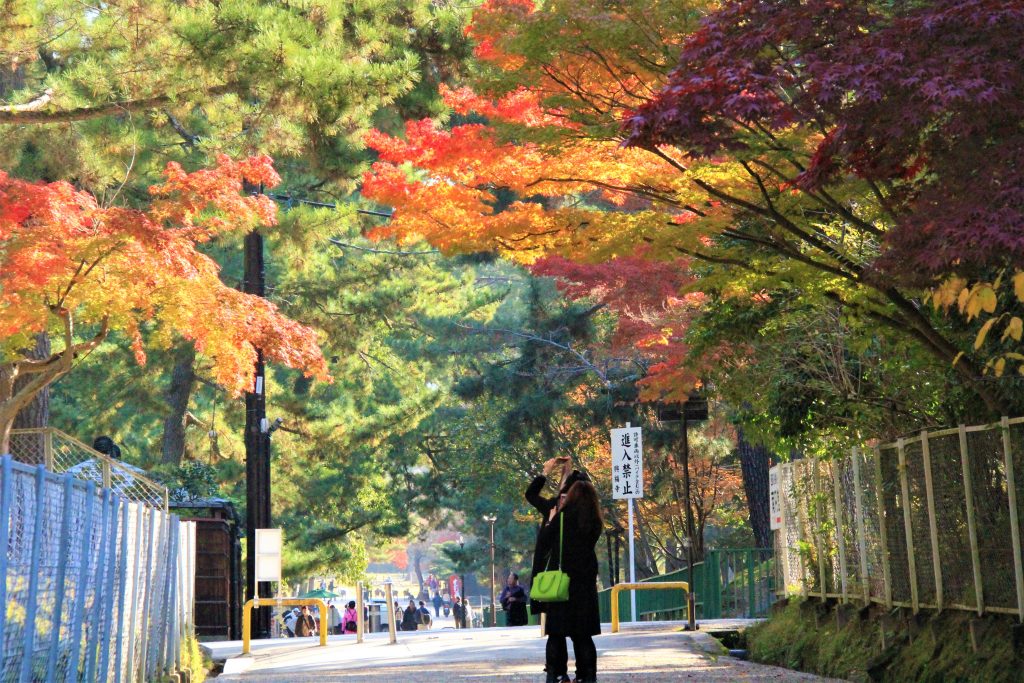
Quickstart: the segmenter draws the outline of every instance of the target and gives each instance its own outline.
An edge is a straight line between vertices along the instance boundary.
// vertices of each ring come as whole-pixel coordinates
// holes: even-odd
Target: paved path
[[[414,683],[457,681],[488,683],[541,683],[545,643],[536,627],[466,630],[443,629],[414,633],[399,633],[399,643],[389,646],[387,634],[370,634],[362,645],[355,644],[354,637],[332,636],[327,648],[319,648],[314,640],[253,641],[253,657],[231,656],[241,651],[239,643],[212,643],[203,645],[216,661],[229,657],[219,681],[303,683],[317,681],[400,681]],[[595,638],[598,654],[599,680],[603,683],[617,681],[640,683],[668,681],[825,681],[817,676],[746,662],[723,655],[720,645],[705,632],[686,633],[676,624],[625,624],[621,633],[612,635],[606,624],[602,635]]]

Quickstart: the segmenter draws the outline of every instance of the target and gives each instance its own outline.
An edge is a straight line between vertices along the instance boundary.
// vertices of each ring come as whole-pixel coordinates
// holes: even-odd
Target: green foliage
[[[181,466],[165,465],[159,466],[151,471],[155,479],[168,488],[170,497],[172,501],[188,502],[215,497],[219,490],[219,483],[216,469],[210,465],[199,461],[186,461]]]
[[[917,617],[895,613],[888,614],[878,606],[860,611],[854,606],[823,607],[818,601],[791,598],[783,607],[775,609],[770,619],[745,631],[751,660],[853,681],[929,681],[999,682],[1016,680],[1022,661],[1013,644],[1013,619],[1003,615],[989,615],[980,619],[968,613],[947,610],[939,614],[922,614]],[[969,624],[972,620],[977,633],[977,651],[972,647]],[[881,645],[884,628],[886,648]]]

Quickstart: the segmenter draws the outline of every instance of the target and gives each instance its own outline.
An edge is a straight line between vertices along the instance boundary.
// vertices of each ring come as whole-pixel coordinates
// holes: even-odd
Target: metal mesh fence
[[[186,554],[194,551],[194,525],[158,509],[127,500],[111,489],[101,489],[90,481],[47,471],[42,461],[34,467],[5,456],[0,459],[0,550],[0,572],[6,579],[0,586],[0,641],[0,681],[147,681],[169,672],[180,653],[180,639],[191,627],[191,591],[183,589],[194,584],[194,562]]]
[[[825,461],[806,459],[779,466],[782,521],[775,540],[778,563],[777,590],[914,608],[949,608],[1018,614],[1024,621],[1024,556],[1021,551],[1021,530],[1024,525],[1024,418],[1003,419],[1001,423],[936,431],[870,448],[858,448]]]
[[[11,455],[19,462],[32,465],[42,464],[49,470],[56,473],[68,472],[78,478],[95,483],[97,487],[108,488],[130,501],[142,503],[167,510],[167,489],[148,478],[144,470],[105,455],[61,431],[51,428],[32,429],[12,430],[10,438]]]

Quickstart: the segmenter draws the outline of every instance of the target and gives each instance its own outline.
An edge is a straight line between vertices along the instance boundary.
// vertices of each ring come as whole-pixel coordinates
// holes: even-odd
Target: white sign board
[[[628,427],[611,430],[612,474],[612,490],[614,499],[624,499],[643,498],[643,472],[641,427]]]
[[[274,529],[255,529],[255,543],[256,547],[255,558],[255,581],[260,582],[270,581],[281,582],[282,531],[279,527]]]
[[[782,522],[781,479],[780,467],[777,465],[769,469],[769,493],[770,515],[770,530],[782,529]]]

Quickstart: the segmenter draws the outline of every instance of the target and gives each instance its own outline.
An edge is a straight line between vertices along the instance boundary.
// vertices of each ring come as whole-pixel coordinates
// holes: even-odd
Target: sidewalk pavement
[[[254,641],[251,656],[240,656],[241,642],[204,643],[202,647],[213,660],[226,662],[220,680],[302,683],[316,681],[400,681],[414,683],[460,681],[542,683],[545,641],[537,627],[456,630],[442,629],[398,634],[398,643],[389,646],[387,633],[367,635],[364,644],[356,645],[354,636],[330,636],[327,648],[320,648],[316,639],[294,639]],[[682,632],[682,622],[646,622],[624,625],[620,634],[611,634],[609,625],[603,625],[603,634],[594,638],[598,653],[599,681],[625,681],[637,683],[676,681],[825,681],[817,676],[752,663],[726,656],[723,648],[707,631],[740,628],[752,622],[745,620],[717,620],[702,622],[700,632]]]

